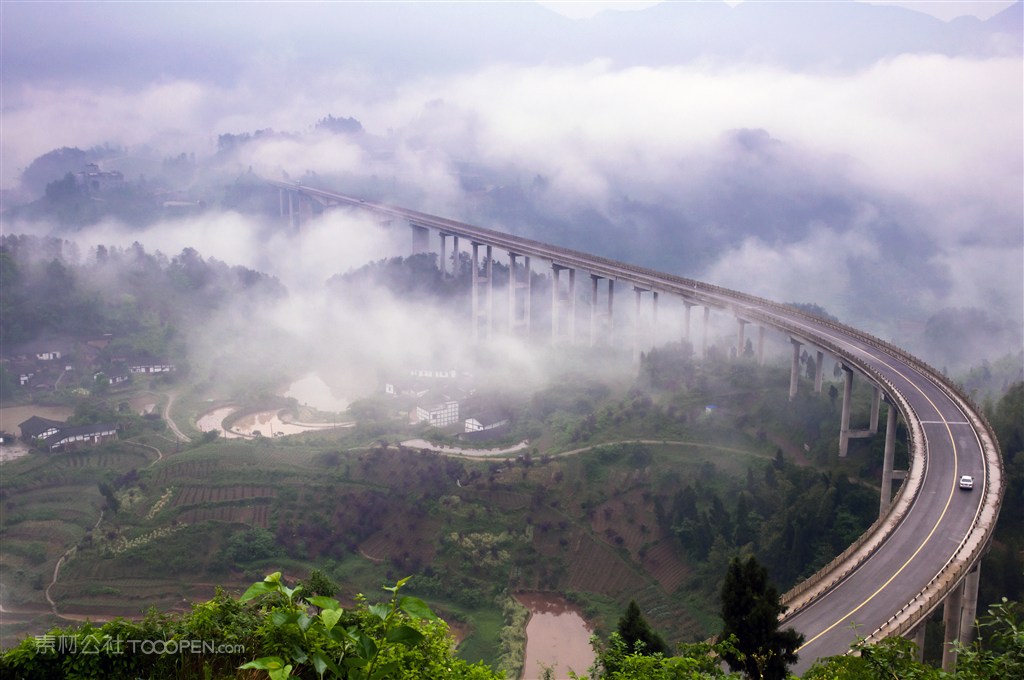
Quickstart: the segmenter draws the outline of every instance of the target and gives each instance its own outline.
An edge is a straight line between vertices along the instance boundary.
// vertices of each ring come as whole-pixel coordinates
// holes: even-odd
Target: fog
[[[842,3],[706,5],[669,4],[575,20],[533,4],[124,5],[102,4],[35,5],[3,4],[3,92],[0,177],[5,206],[33,199],[18,183],[32,160],[55,148],[111,145],[122,150],[101,165],[158,183],[161,159],[194,152],[202,170],[174,190],[196,193],[250,171],[269,178],[298,179],[703,280],[786,302],[809,302],[944,366],[1020,351],[1024,313],[1024,142],[1020,4],[951,22],[902,8]],[[408,233],[382,230],[367,216],[329,212],[294,236],[270,216],[263,219],[214,207],[199,216],[146,226],[105,222],[74,234],[82,245],[134,243],[173,255],[189,245],[205,255],[275,275],[291,292],[287,304],[265,310],[260,331],[239,339],[235,318],[207,330],[204,348],[243,342],[251,349],[274,328],[322,353],[354,357],[342,380],[365,380],[375,357],[407,356],[414,345],[420,359],[471,354],[464,321],[372,288],[342,301],[325,289],[327,279],[373,260],[408,252]],[[970,357],[930,345],[920,329],[945,310],[982,308],[1001,330],[970,341]],[[542,375],[526,348],[514,343],[499,349],[522,375]],[[334,135],[314,125],[328,115],[358,119],[364,132]],[[56,225],[5,218],[3,232],[57,233]],[[219,136],[274,130],[225,154]]]

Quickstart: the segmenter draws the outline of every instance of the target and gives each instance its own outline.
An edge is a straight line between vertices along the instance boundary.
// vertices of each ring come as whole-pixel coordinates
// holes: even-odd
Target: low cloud
[[[942,307],[985,304],[1021,323],[1024,248],[1023,69],[1019,57],[958,57],[909,53],[843,72],[822,68],[800,72],[775,66],[707,60],[661,67],[621,67],[608,60],[528,66],[505,63],[375,84],[372,72],[361,68],[294,76],[263,55],[264,64],[226,86],[176,78],[136,87],[19,85],[5,90],[2,178],[7,187],[34,157],[59,146],[121,145],[155,155],[189,153],[213,159],[219,134],[271,129],[282,133],[246,143],[230,160],[225,176],[246,171],[301,179],[311,173],[343,191],[372,179],[380,198],[412,202],[411,207],[577,247],[782,300],[816,302],[848,321],[881,331],[895,318],[928,316]],[[136,241],[171,254],[190,244],[207,255],[277,275],[292,290],[312,290],[330,276],[405,247],[369,234],[379,230],[365,218],[330,212],[296,237],[230,212],[156,225],[145,232],[108,225],[94,233],[98,242]],[[314,124],[328,114],[358,118],[366,133],[354,136],[315,133]],[[467,187],[466,164],[481,178]]]

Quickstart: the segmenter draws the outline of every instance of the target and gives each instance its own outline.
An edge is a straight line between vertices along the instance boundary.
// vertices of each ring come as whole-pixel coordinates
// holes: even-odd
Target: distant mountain
[[[734,7],[710,2],[666,2],[638,12],[605,11],[588,20],[570,20],[534,3],[260,3],[246,5],[242,12],[236,4],[144,3],[74,3],[58,5],[6,2],[0,32],[6,85],[33,80],[140,83],[171,77],[227,84],[255,65],[270,72],[285,67],[298,78],[331,69],[368,69],[375,79],[398,80],[425,74],[465,70],[496,62],[551,64],[609,59],[618,65],[661,65],[685,63],[697,59],[768,62],[792,68],[820,67],[849,69],[907,52],[931,52],[950,55],[1022,54],[1022,11],[1020,2],[986,21],[965,17],[948,23],[914,10],[849,1],[785,3],[748,1]]]

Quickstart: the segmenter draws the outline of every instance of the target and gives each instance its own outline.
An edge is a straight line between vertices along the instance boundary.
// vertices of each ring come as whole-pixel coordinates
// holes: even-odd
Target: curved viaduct
[[[849,429],[850,387],[855,373],[875,387],[871,432],[877,430],[879,397],[888,403],[880,517],[858,541],[819,572],[782,596],[789,609],[783,622],[806,636],[795,671],[806,669],[816,658],[845,653],[859,635],[872,641],[895,635],[911,636],[923,647],[924,620],[942,604],[946,642],[970,639],[975,615],[980,560],[988,545],[997,519],[1004,483],[997,443],[983,415],[939,372],[900,349],[853,328],[812,316],[787,306],[728,289],[398,207],[371,202],[296,184],[269,182],[280,190],[281,214],[294,224],[311,216],[314,203],[322,207],[345,206],[369,211],[387,220],[403,220],[412,228],[414,249],[427,251],[431,232],[440,235],[440,264],[444,272],[446,240],[452,238],[452,253],[459,252],[458,238],[470,243],[475,273],[472,289],[474,338],[491,330],[491,255],[494,248],[505,251],[509,260],[508,313],[510,331],[529,323],[531,258],[552,264],[552,338],[576,340],[575,272],[587,272],[591,276],[590,339],[593,344],[601,316],[611,317],[614,282],[633,286],[638,311],[643,293],[650,293],[656,315],[658,295],[676,296],[685,306],[685,334],[689,340],[691,307],[703,307],[704,321],[700,352],[705,354],[710,310],[732,314],[737,320],[737,351],[743,352],[745,326],[759,324],[758,353],[760,357],[765,327],[786,334],[793,345],[790,398],[797,394],[799,353],[804,345],[817,349],[815,388],[820,391],[822,356],[826,352],[842,363],[845,379],[839,454],[844,456],[848,438],[868,434]],[[896,417],[903,417],[909,433],[910,464],[896,497],[890,500]],[[976,479],[973,491],[960,491],[957,479],[966,474]],[[951,644],[944,645],[943,667],[950,669],[956,664]],[[607,282],[606,309],[599,305],[598,282]],[[559,277],[562,272],[568,272],[567,292]]]

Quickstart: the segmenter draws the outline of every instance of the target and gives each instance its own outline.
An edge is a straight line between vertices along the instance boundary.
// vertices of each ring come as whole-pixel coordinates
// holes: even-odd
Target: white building
[[[459,423],[459,403],[447,395],[436,393],[430,393],[417,405],[414,411],[414,422],[426,422],[435,427],[442,427]]]

